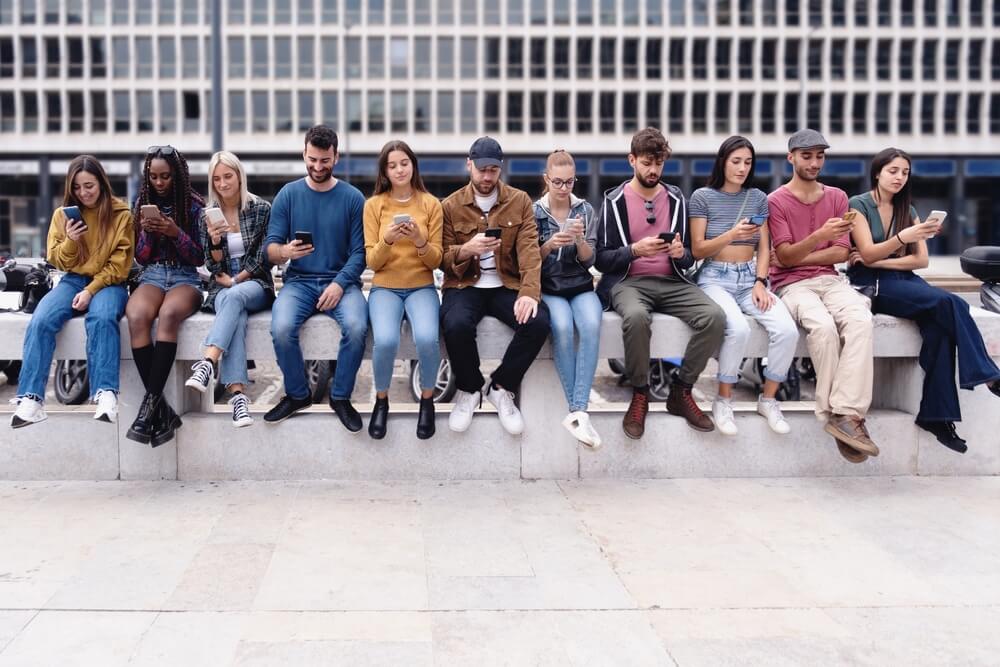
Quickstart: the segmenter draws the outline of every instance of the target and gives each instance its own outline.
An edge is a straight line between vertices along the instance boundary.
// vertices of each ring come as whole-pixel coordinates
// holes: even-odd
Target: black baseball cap
[[[483,169],[490,166],[502,167],[503,157],[503,152],[498,142],[490,136],[485,136],[477,139],[470,148],[468,157],[474,164],[477,169]]]

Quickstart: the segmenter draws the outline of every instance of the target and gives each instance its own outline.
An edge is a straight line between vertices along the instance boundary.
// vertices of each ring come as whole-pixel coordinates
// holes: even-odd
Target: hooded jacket
[[[631,240],[624,190],[630,180],[606,191],[602,201],[601,212],[597,220],[595,266],[602,275],[597,287],[597,292],[605,309],[610,309],[610,293],[612,288],[625,278],[634,258],[631,251]],[[670,202],[671,219],[669,232],[680,233],[685,253],[680,259],[669,259],[675,275],[691,284],[684,272],[694,264],[688,227],[688,216],[686,200],[679,187],[660,181],[661,185],[666,189]]]
[[[592,284],[593,280],[590,269],[594,264],[595,257],[593,253],[588,261],[578,259],[576,244],[556,249],[542,260],[541,274],[542,278],[542,291],[548,293],[556,293],[569,289],[577,288],[588,281]],[[585,230],[585,240],[592,250],[596,247],[597,220],[593,207],[586,201],[570,194],[570,208],[567,219],[582,218]],[[548,195],[543,195],[533,206],[538,233],[539,246],[543,245],[554,234],[560,232],[560,224],[553,216],[549,207]]]
[[[48,231],[46,259],[57,269],[90,277],[91,281],[85,288],[92,296],[105,287],[125,282],[133,262],[134,248],[134,233],[131,213],[127,203],[113,197],[110,226],[106,231],[99,228],[96,209],[81,208],[82,216],[88,227],[83,238],[89,250],[87,260],[82,260],[79,243],[67,237],[64,224],[65,218],[60,207],[54,211]]]

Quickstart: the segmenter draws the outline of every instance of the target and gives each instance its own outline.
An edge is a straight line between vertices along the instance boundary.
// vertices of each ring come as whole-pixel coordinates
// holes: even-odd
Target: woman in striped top
[[[775,396],[791,365],[798,339],[797,327],[783,303],[769,290],[768,275],[770,252],[767,224],[768,210],[767,197],[761,190],[751,187],[754,171],[755,153],[751,142],[744,137],[732,136],[720,146],[707,187],[698,189],[689,200],[689,211],[693,256],[705,260],[697,281],[707,295],[722,307],[727,316],[725,337],[719,353],[718,396],[713,404],[713,415],[716,425],[723,434],[734,435],[738,432],[731,407],[732,386],[738,379],[739,367],[751,332],[744,315],[750,315],[768,331],[769,343],[763,393],[758,397],[757,412],[767,418],[770,429],[780,434],[788,433],[790,428],[783,416]]]

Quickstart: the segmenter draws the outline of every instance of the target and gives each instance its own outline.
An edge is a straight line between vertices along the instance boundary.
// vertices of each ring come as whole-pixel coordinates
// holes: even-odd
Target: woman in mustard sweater
[[[419,360],[421,393],[416,432],[419,439],[429,439],[435,431],[433,392],[440,360],[439,337],[439,298],[434,283],[433,271],[442,260],[442,209],[439,201],[427,192],[420,175],[417,158],[407,144],[401,141],[390,141],[383,148],[378,159],[378,172],[373,196],[366,202],[364,210],[364,232],[367,264],[374,272],[373,285],[369,297],[369,314],[373,336],[373,364],[376,399],[369,426],[371,438],[382,439],[386,433],[388,410],[388,391],[400,338],[400,326],[404,313],[410,325]]]
[[[116,421],[120,350],[118,322],[124,311],[128,296],[124,284],[133,261],[133,236],[131,214],[127,205],[115,197],[104,169],[97,158],[82,154],[70,162],[64,189],[63,206],[53,212],[47,238],[47,260],[57,268],[66,272],[54,289],[43,297],[31,318],[23,343],[23,362],[17,394],[18,404],[11,420],[11,427],[19,428],[45,419],[44,394],[58,333],[71,316],[85,314],[88,371],[96,407],[95,419],[111,423]]]

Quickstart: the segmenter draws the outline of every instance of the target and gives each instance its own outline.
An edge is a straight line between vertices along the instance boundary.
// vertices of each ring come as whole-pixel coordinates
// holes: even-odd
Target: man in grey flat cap
[[[816,371],[816,416],[826,422],[825,430],[835,438],[839,452],[849,461],[859,463],[880,452],[866,429],[865,418],[871,402],[873,374],[872,319],[869,299],[853,289],[833,266],[848,259],[852,221],[848,215],[848,197],[841,189],[821,184],[818,180],[829,144],[819,132],[808,128],[792,135],[788,143],[788,160],[794,169],[792,179],[769,195],[769,227],[773,249],[770,273],[771,287],[783,301],[796,321],[806,332],[807,347]]]

